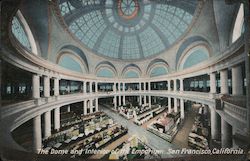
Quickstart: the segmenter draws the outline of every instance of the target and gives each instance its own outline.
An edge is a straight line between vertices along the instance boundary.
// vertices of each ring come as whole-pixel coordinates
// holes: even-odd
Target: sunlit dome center
[[[137,16],[137,15],[139,11],[139,5],[138,0],[119,0],[118,3],[118,12],[120,16],[126,19],[132,19]]]
[[[147,0],[59,0],[59,7],[65,22],[68,26],[70,31],[86,48],[90,49],[96,54],[108,57],[126,60],[135,60],[150,57],[161,53],[169,48],[173,44],[186,32],[192,21],[198,3],[197,0],[171,0],[165,1],[157,0],[153,1]]]

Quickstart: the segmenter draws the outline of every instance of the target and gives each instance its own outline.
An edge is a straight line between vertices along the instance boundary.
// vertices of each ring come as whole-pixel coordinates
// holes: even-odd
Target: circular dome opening
[[[125,19],[129,20],[134,18],[138,15],[139,9],[139,5],[138,0],[119,0],[118,3],[118,12],[119,16],[120,16]]]

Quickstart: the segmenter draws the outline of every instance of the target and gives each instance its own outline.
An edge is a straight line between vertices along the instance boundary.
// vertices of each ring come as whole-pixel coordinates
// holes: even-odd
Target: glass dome
[[[179,37],[183,35],[190,25],[196,8],[198,3],[197,0],[167,0],[165,1],[155,0],[80,0],[59,0],[59,8],[66,24],[68,25],[69,29],[75,36],[78,39],[88,48],[97,54],[113,58],[128,60],[133,60],[146,58],[160,53],[169,48]]]

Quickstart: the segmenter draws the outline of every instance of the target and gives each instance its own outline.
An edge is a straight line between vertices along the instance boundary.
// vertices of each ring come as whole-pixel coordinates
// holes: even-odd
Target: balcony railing
[[[222,105],[224,112],[237,119],[243,121],[241,122],[246,122],[247,120],[247,116],[246,101],[246,97],[244,96],[223,96],[221,97]]]
[[[221,97],[221,100],[224,102],[226,102],[234,105],[237,106],[244,108],[246,108],[246,96],[233,96],[225,95]]]

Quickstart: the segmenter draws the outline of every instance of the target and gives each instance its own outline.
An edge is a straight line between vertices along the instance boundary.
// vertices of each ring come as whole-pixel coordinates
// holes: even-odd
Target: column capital
[[[54,77],[50,77],[55,80],[57,79],[60,80],[60,78],[56,76],[52,76]]]
[[[50,75],[43,75],[44,78],[52,78],[52,76]]]
[[[218,72],[216,71],[210,71],[212,72],[208,72],[208,75],[216,74]]]
[[[40,77],[44,75],[40,73],[39,73],[33,73],[34,76],[39,76]]]

